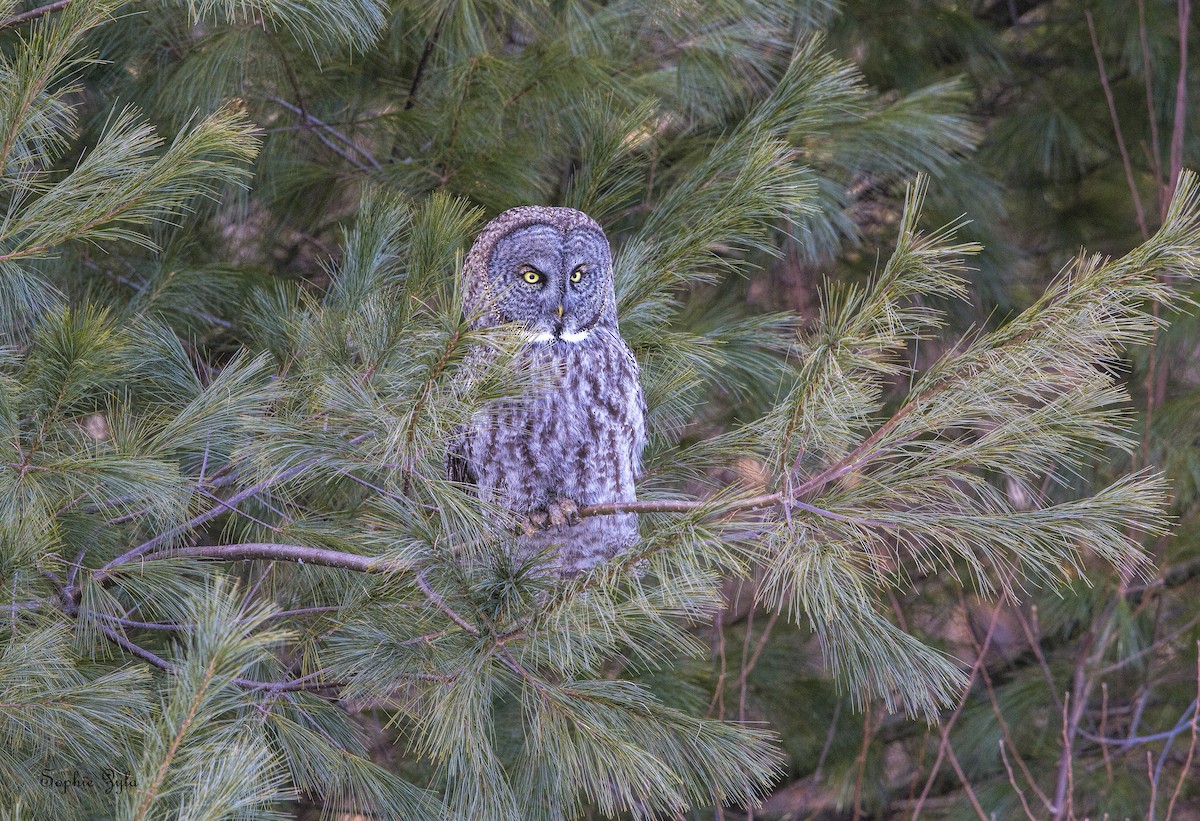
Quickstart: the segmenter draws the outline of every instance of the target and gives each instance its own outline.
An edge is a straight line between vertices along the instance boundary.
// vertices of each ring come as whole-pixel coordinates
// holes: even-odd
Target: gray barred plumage
[[[520,355],[541,372],[553,374],[549,386],[520,399],[498,402],[478,414],[450,453],[451,477],[474,484],[482,500],[507,508],[529,525],[517,541],[521,558],[547,550],[554,570],[566,577],[595,566],[638,542],[637,515],[621,514],[573,519],[574,507],[633,500],[645,439],[645,407],[637,363],[618,330],[610,248],[601,226],[575,209],[528,206],[511,209],[494,218],[477,237],[463,268],[465,305],[473,329],[515,322],[528,337]]]

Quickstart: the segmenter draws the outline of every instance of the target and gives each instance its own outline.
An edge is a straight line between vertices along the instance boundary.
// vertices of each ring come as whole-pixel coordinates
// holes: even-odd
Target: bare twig
[[[404,106],[404,110],[410,110],[415,106],[418,90],[441,33],[447,17],[453,4],[446,4],[439,15],[432,30],[425,43],[411,83],[408,95]]]
[[[1146,750],[1147,775],[1151,789],[1147,819],[1154,821],[1155,815],[1154,813],[1157,802],[1157,796],[1158,780],[1154,773],[1153,758],[1151,751]]]
[[[168,631],[178,631],[191,629],[193,625],[181,622],[147,622],[134,620],[95,611],[90,611],[89,615],[118,624],[126,628],[144,629]]]
[[[1200,641],[1197,646],[1198,655],[1197,660],[1197,681],[1198,691],[1197,698],[1193,703],[1192,717],[1189,723],[1190,729],[1190,743],[1187,755],[1171,797],[1164,821],[1170,821],[1178,798],[1184,784],[1188,779],[1197,746],[1198,720],[1200,720]]]
[[[753,636],[753,626],[755,609],[753,603],[747,614],[744,637],[741,656],[739,660],[739,671],[738,684],[739,688],[738,707],[738,721],[744,724],[746,709],[746,684],[748,657],[750,653],[750,647]]]
[[[1160,187],[1160,220],[1165,217],[1169,201],[1166,192],[1168,187],[1163,178],[1161,162],[1161,143],[1153,95],[1152,70],[1145,12],[1145,0],[1137,0],[1138,12],[1138,29],[1141,51],[1144,87],[1151,140],[1150,153],[1152,172]]]
[[[468,622],[454,610],[448,606],[439,594],[433,590],[424,577],[423,572],[416,575],[416,581],[418,586],[426,596],[428,600],[466,631],[474,636],[479,634],[478,628]]]
[[[55,2],[24,12],[8,17],[0,22],[0,30],[11,28],[22,24],[30,20],[36,19],[51,13],[64,9],[70,4],[71,0],[57,0]]]
[[[1169,633],[1155,639],[1152,643],[1133,653],[1096,670],[1096,675],[1103,676],[1119,670],[1169,645],[1183,634],[1188,632],[1200,622],[1200,613],[1197,613],[1184,624],[1174,629]]]
[[[1082,729],[1078,729],[1078,734],[1098,744],[1116,748],[1120,751],[1136,746],[1174,739],[1190,726],[1192,714],[1196,706],[1194,701],[1185,709],[1183,714],[1174,726],[1169,730],[1156,733],[1121,737],[1106,737],[1090,733]]]
[[[319,671],[296,679],[280,681],[261,681],[237,677],[233,678],[234,683],[246,689],[261,690],[269,690],[278,692],[315,691],[339,688],[345,684],[341,682],[320,682],[316,680],[324,671]],[[169,661],[127,639],[115,630],[101,623],[100,629],[109,640],[131,654],[162,670],[173,673],[177,672],[175,665]]]
[[[979,653],[972,667],[967,684],[959,701],[951,715],[939,727],[941,737],[938,752],[922,791],[914,806],[912,821],[917,821],[945,757],[949,746],[949,733],[967,703],[973,682],[983,664],[997,625],[1000,611],[1000,603],[994,609],[990,623]]]
[[[257,518],[243,511],[236,506],[226,502],[219,497],[207,491],[200,487],[197,487],[197,492],[201,495],[211,500],[220,506],[225,508],[229,511],[243,517],[252,522],[274,533],[278,533],[282,532],[282,528],[272,525]]]
[[[832,745],[839,720],[843,702],[840,697],[836,703],[834,712],[830,722],[830,726],[823,746],[813,773],[813,777],[814,781],[819,781],[823,768]]]
[[[1062,705],[1057,694],[1057,688],[1053,676],[1039,642],[1032,627],[1019,607],[1014,608],[1014,612],[1033,653],[1038,662],[1048,686],[1049,692],[1057,709],[1061,711]]]
[[[4,605],[0,605],[0,610],[7,610],[11,616],[19,612],[26,611],[33,611],[38,610],[47,605],[57,601],[51,597],[38,599]]]
[[[712,715],[714,708],[718,710],[717,716],[719,720],[723,720],[725,711],[724,692],[725,681],[727,674],[727,664],[724,634],[724,624],[725,606],[717,610],[713,625],[714,635],[714,655],[719,665],[718,677],[713,691],[713,695],[706,715]],[[719,811],[719,815],[723,816],[723,811]]]
[[[1102,701],[1099,734],[1104,737],[1107,733],[1108,701],[1108,691],[1107,682],[1101,682]],[[1105,767],[1109,788],[1112,787],[1114,776],[1111,758],[1107,745],[1101,745],[1101,751]]]
[[[711,518],[719,518],[737,513],[784,506],[800,509],[823,518],[875,527],[890,527],[886,523],[827,510],[795,499],[788,499],[786,493],[779,492],[734,500],[723,504],[708,501],[688,500],[659,500],[618,502],[590,505],[578,508],[580,518],[618,513],[688,513],[711,507]],[[811,484],[824,476],[819,475],[805,485]]]
[[[1177,0],[1179,40],[1179,64],[1170,150],[1169,187],[1164,195],[1168,201],[1174,193],[1183,165],[1183,154],[1188,95],[1187,96],[1188,47],[1191,0]]]
[[[1175,738],[1182,733],[1184,729],[1191,727],[1194,737],[1197,712],[1200,708],[1200,696],[1189,705],[1189,706],[1173,729],[1164,735],[1165,743],[1157,762],[1154,766],[1151,776],[1152,782],[1152,793],[1156,795],[1164,766],[1169,757]],[[1154,819],[1154,806],[1152,802],[1150,817]],[[1189,766],[1191,754],[1189,752]],[[1182,775],[1186,776],[1186,769]]]
[[[373,154],[365,150],[344,133],[326,122],[314,116],[310,112],[283,99],[275,96],[268,96],[267,99],[302,118],[302,125],[320,139],[326,146],[360,170],[366,172],[370,170],[340,148],[334,145],[318,133],[312,131],[313,127],[321,129],[332,135],[362,158],[375,170],[381,170],[382,166],[376,159]]]
[[[979,671],[996,718],[1002,732],[1001,747],[1001,755],[1005,756],[1005,744],[1011,749],[1018,765],[1026,781],[1036,794],[1047,810],[1052,810],[1052,805],[1049,799],[1040,788],[1021,755],[1012,737],[1009,726],[1004,717],[986,664],[980,666]],[[1010,778],[1024,806],[1026,799],[1023,790],[1017,786],[1011,775],[1011,768],[1006,757],[1005,766],[1010,769]],[[969,631],[976,653],[982,652],[979,642],[975,638],[974,631]]]
[[[866,761],[872,737],[872,706],[868,703],[864,709],[863,732],[862,741],[858,755],[855,761],[855,778],[853,798],[853,821],[858,821],[862,814],[861,801],[863,784],[865,777]]]
[[[139,556],[149,553],[169,541],[221,515],[225,511],[223,506],[217,506],[195,516],[179,526],[170,529],[127,551],[104,565],[95,575],[95,581],[103,582],[115,567],[127,564]],[[267,488],[292,479],[320,462],[324,456],[309,459],[239,492],[223,502],[225,506],[234,505],[261,492]],[[347,441],[347,445],[354,445],[369,437],[373,433],[364,433]]]
[[[739,685],[744,689],[746,680],[756,665],[762,653],[774,627],[784,609],[780,608],[773,611],[748,660],[743,667],[740,674]],[[750,630],[749,623],[747,629],[749,636]]]
[[[1146,221],[1143,207],[1134,176],[1130,157],[1124,137],[1098,39],[1092,14],[1089,10],[1085,15],[1091,39],[1092,46],[1109,111],[1128,186],[1134,203],[1136,219],[1143,238],[1148,239],[1150,235]]]
[[[1058,785],[1055,797],[1055,819],[1073,819],[1073,794],[1074,790],[1073,771],[1073,738],[1082,709],[1078,709],[1069,717],[1069,710],[1072,692],[1068,690],[1064,695],[1062,714],[1062,733],[1063,749],[1060,760]],[[1085,698],[1077,697],[1077,704],[1085,704]],[[1077,666],[1077,684],[1079,674]],[[1083,661],[1082,655],[1079,662]]]
[[[971,804],[981,821],[991,821],[991,818],[984,810],[967,778],[955,753],[952,745],[947,743],[947,754],[953,769],[958,777]]]
[[[119,564],[110,563],[108,575],[121,567],[132,564],[134,560],[147,561],[183,558],[195,558],[225,561],[236,561],[277,560],[316,565],[370,573],[387,573],[410,569],[407,565],[387,559],[299,545],[268,543],[243,543],[226,545],[206,545],[164,549],[139,556]]]
[[[1000,755],[1008,776],[1009,782],[1017,795],[1023,808],[1025,814],[1029,821],[1037,821],[1036,817],[1033,813],[1025,796],[1024,790],[1018,784],[1015,778],[1014,773],[1006,752],[1006,742],[1003,738],[998,740]]]

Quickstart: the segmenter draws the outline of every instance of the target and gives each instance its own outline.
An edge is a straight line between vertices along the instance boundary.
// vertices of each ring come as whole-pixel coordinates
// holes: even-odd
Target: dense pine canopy
[[[0,2],[0,806],[4,818],[441,818],[1184,817],[1197,792],[1196,513],[1200,481],[1194,295],[1200,271],[1200,189],[1189,87],[1190,2],[1096,0],[742,0],[602,3],[577,0],[254,0],[150,4],[65,0],[42,7]],[[447,446],[480,409],[535,392],[548,376],[527,365],[518,328],[471,329],[457,276],[474,233],[500,210],[526,203],[573,206],[598,219],[612,240],[621,329],[641,365],[650,438],[637,504],[641,543],[591,572],[565,580],[512,557],[513,520],[445,476]]]

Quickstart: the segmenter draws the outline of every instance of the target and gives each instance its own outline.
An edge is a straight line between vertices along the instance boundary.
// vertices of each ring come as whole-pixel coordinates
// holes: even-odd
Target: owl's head
[[[465,263],[465,306],[475,328],[511,322],[523,325],[537,342],[577,342],[586,338],[595,328],[616,326],[615,300],[610,247],[602,228],[584,213],[570,208],[525,206],[503,212],[485,226],[474,243]]]

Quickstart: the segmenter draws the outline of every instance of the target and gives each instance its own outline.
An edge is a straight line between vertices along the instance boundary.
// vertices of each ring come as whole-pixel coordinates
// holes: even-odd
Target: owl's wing
[[[469,462],[467,454],[467,447],[466,430],[457,433],[446,454],[446,477],[451,481],[471,485],[477,484],[478,478]]]
[[[469,459],[468,440],[470,433],[470,425],[464,425],[454,430],[447,450],[445,464],[445,476],[451,481],[469,485],[478,485],[478,476]],[[473,383],[474,375],[486,372],[489,360],[493,355],[486,347],[475,346],[468,353],[461,372],[466,378],[452,381],[451,390],[460,398],[468,395]]]
[[[632,374],[630,386],[632,392],[629,423],[632,434],[630,441],[630,454],[634,479],[640,479],[643,472],[642,455],[647,442],[646,416],[647,410],[644,392],[640,382],[640,369],[635,356],[625,343],[625,355]]]

